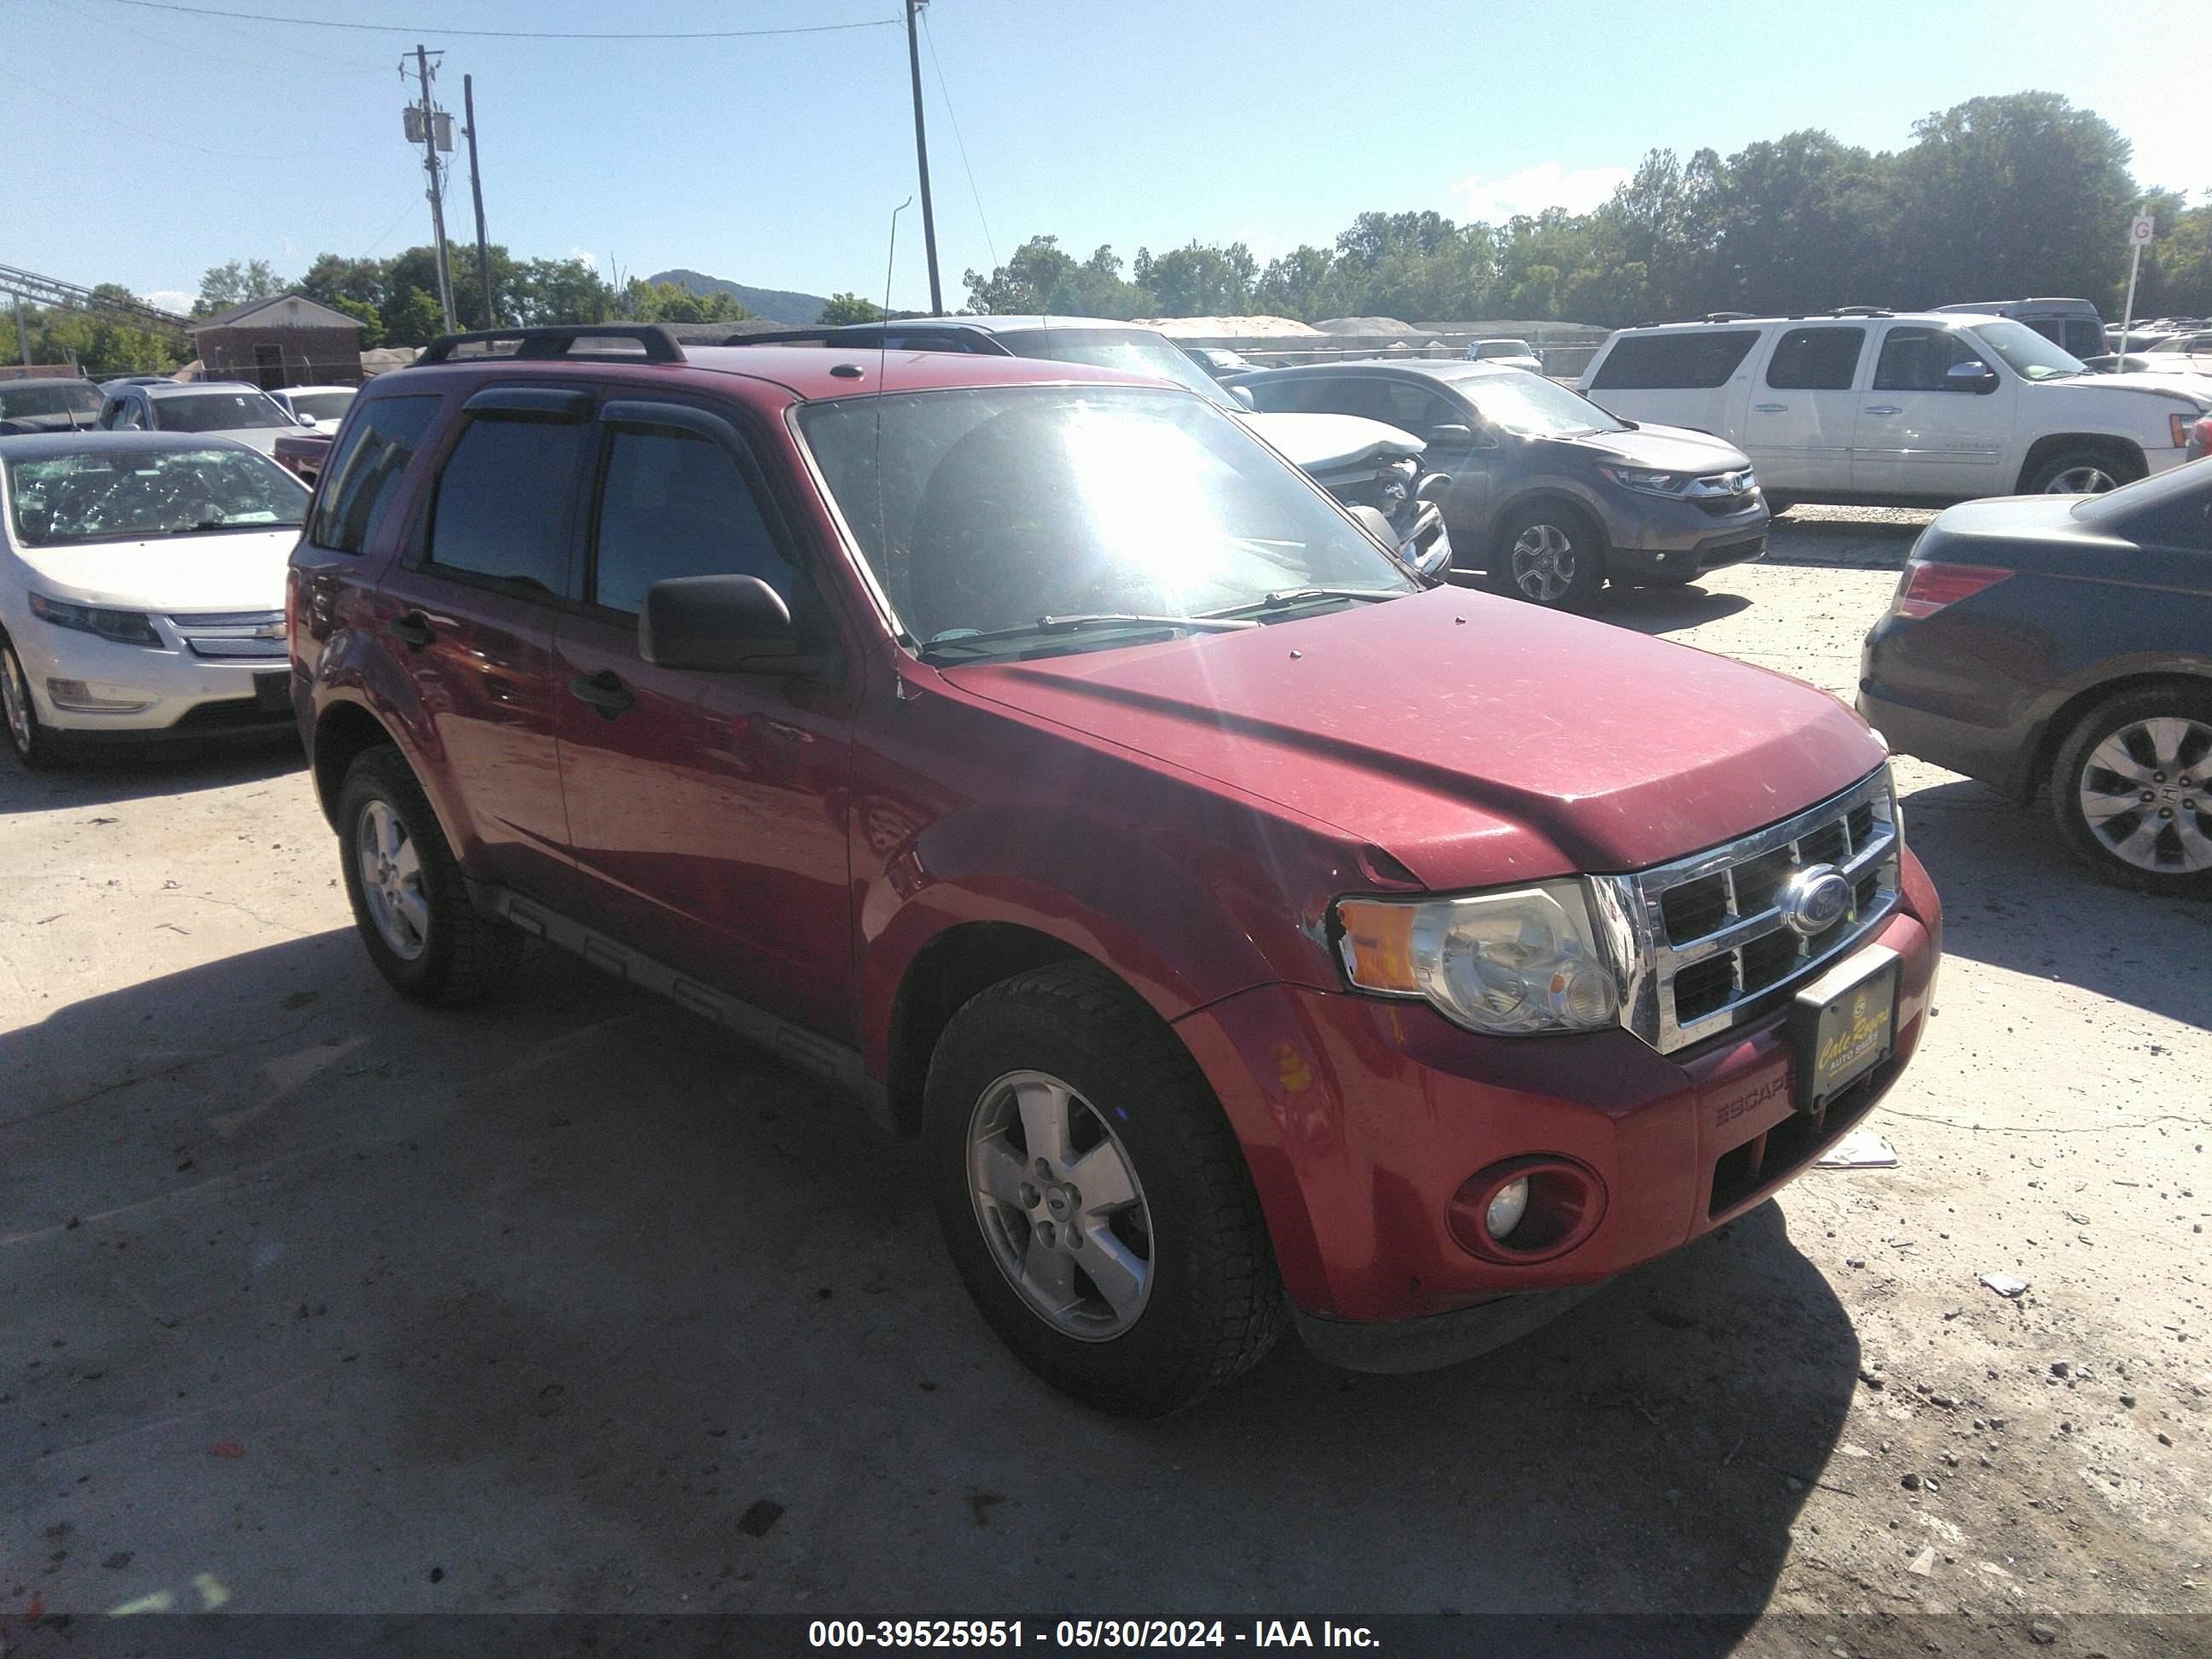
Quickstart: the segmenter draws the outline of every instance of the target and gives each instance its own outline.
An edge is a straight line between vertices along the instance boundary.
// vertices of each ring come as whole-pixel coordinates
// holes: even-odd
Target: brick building
[[[190,326],[204,380],[239,380],[271,390],[291,385],[357,384],[362,379],[359,321],[297,294],[288,294],[246,303],[194,321]]]

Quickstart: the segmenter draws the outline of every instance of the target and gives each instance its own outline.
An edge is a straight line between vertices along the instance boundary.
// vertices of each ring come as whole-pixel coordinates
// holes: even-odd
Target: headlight
[[[34,592],[28,594],[29,607],[34,615],[58,627],[89,633],[118,642],[158,647],[163,643],[146,613],[83,605],[52,599]]]
[[[1600,469],[1607,477],[1629,489],[1654,495],[1674,495],[1680,493],[1683,481],[1680,476],[1667,472],[1630,468],[1607,467]]]
[[[1418,901],[1347,898],[1335,905],[1336,937],[1344,969],[1354,987],[1383,994],[1424,998],[1455,1022],[1481,1033],[1514,1035],[1595,1029],[1616,1023],[1620,999],[1618,977],[1598,944],[1582,882],[1565,879],[1529,888],[1461,897]]]

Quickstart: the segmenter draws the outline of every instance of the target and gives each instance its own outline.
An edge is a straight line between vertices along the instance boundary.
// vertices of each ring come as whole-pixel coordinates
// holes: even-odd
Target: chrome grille
[[[279,660],[288,657],[283,610],[230,613],[175,614],[168,618],[189,652],[198,658],[219,660]]]
[[[1619,960],[1631,963],[1622,1024],[1664,1053],[1712,1037],[1777,1005],[1790,988],[1858,943],[1896,908],[1900,842],[1887,767],[1820,805],[1720,847],[1636,874],[1594,879],[1600,910]],[[1785,926],[1776,902],[1795,872],[1818,864],[1835,866],[1851,890],[1845,917],[1825,932],[1805,939]]]

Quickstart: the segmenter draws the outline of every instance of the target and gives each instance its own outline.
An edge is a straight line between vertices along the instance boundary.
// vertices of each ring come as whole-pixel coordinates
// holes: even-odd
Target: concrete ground
[[[2123,894],[2084,878],[2038,814],[1920,763],[1899,763],[1907,830],[1948,902],[1949,951],[1936,1021],[1915,1067],[1870,1125],[1897,1148],[1897,1168],[1814,1171],[1734,1227],[1620,1282],[1535,1337],[1457,1370],[1399,1378],[1335,1374],[1290,1344],[1237,1385],[1167,1424],[1106,1422],[1045,1391],[997,1346],[956,1285],[921,1197],[920,1158],[817,1085],[693,1019],[549,953],[492,1009],[437,1015],[402,1005],[374,976],[351,932],[333,847],[294,753],[268,752],[0,773],[0,1620],[40,1610],[774,1610],[811,1614],[1654,1609],[1726,1614],[1715,1650],[1777,1613],[1942,1614],[1944,1631],[2069,1635],[2094,1614],[2212,1611],[2206,1222],[2212,1211],[2212,909]],[[1607,595],[1601,616],[1850,691],[1858,650],[1921,516],[1814,512],[1778,529],[1771,559],[1680,592]],[[2029,1281],[2015,1302],[1978,1283],[1999,1270]]]

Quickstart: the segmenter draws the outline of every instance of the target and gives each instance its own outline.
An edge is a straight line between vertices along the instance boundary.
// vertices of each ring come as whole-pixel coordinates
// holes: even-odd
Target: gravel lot
[[[1798,1651],[1789,1613],[1856,1613],[1850,1650],[2177,1652],[2212,1625],[2098,1626],[2097,1615],[2212,1613],[2212,1323],[2205,1300],[2212,1177],[2212,911],[2106,890],[2069,865],[2047,822],[1937,769],[1900,762],[1907,830],[1948,902],[1949,962],[1919,1062],[1870,1125],[1897,1148],[1897,1168],[1814,1171],[1735,1227],[1617,1284],[1534,1339],[1460,1370],[1410,1378],[1343,1376],[1287,1346],[1236,1388],[1164,1425],[1101,1421],[1032,1383],[970,1313],[919,1196],[919,1158],[816,1085],[692,1019],[550,954],[493,1010],[438,1016],[398,1004],[374,977],[350,932],[333,845],[293,752],[120,763],[50,779],[0,768],[0,1632],[37,1610],[774,1610],[824,1615],[1667,1610],[1725,1615],[1699,1650]],[[1921,514],[1808,511],[1778,531],[1771,559],[1681,592],[1607,596],[1604,618],[1784,671],[1844,695]],[[1978,1284],[1994,1270],[2029,1281],[2016,1301]]]

